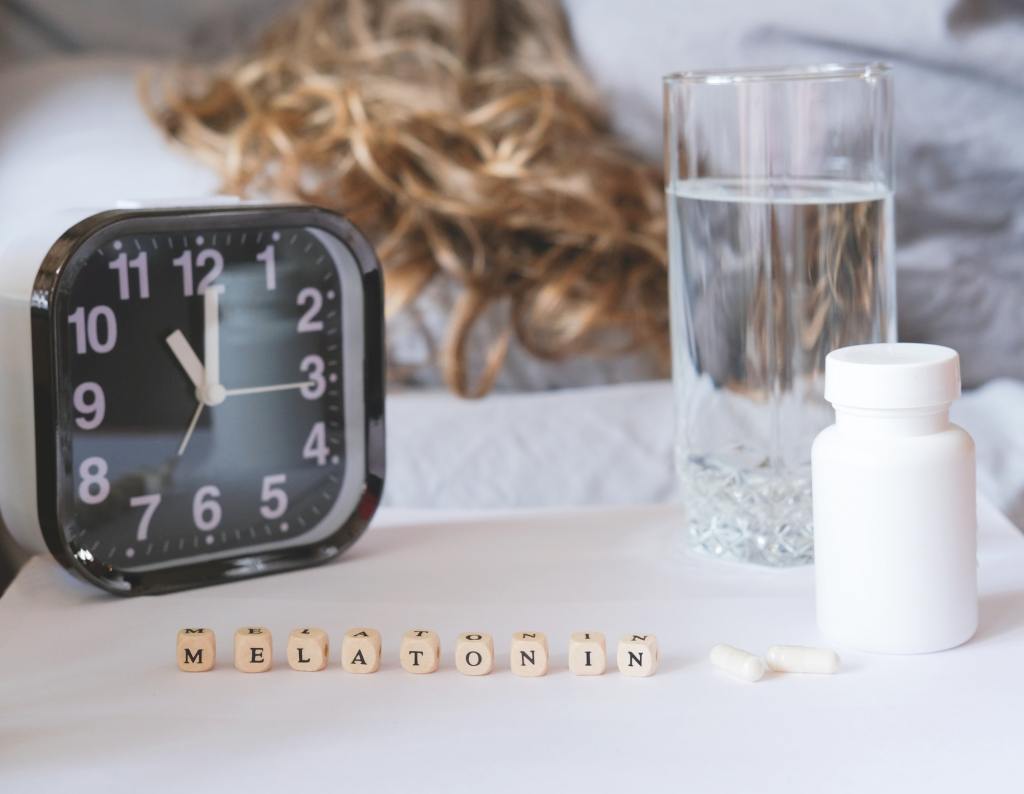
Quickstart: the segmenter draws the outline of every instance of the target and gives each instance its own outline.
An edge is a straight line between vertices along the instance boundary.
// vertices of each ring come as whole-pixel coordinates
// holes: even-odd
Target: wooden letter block
[[[292,631],[289,636],[287,652],[288,663],[293,670],[314,672],[323,670],[327,665],[328,657],[328,638],[326,632],[317,628],[300,628]]]
[[[575,632],[571,634],[569,648],[569,668],[575,675],[582,676],[601,675],[605,672],[606,664],[605,636],[599,632]]]
[[[548,668],[548,643],[545,634],[538,632],[519,632],[513,634],[510,651],[510,668],[513,674],[524,677],[537,677],[546,675]]]
[[[252,673],[264,672],[270,670],[272,666],[272,639],[271,632],[266,627],[243,627],[236,631],[234,641],[234,662],[236,669],[243,672]]]
[[[204,672],[213,669],[216,659],[216,644],[214,631],[206,628],[184,628],[178,631],[176,654],[178,669],[187,672]]]
[[[353,628],[346,632],[342,640],[341,653],[341,661],[343,669],[349,673],[362,674],[375,673],[380,669],[381,649],[381,635],[377,630],[370,628]]]
[[[458,637],[455,653],[455,665],[457,670],[463,674],[473,676],[487,675],[492,671],[494,663],[494,653],[492,637],[488,634],[478,633],[466,633]]]
[[[617,661],[619,672],[627,676],[640,677],[652,676],[656,671],[660,660],[660,654],[657,639],[654,634],[632,634],[623,636],[619,642],[617,650]]]
[[[400,648],[400,663],[406,671],[415,674],[426,674],[435,672],[439,668],[440,654],[440,641],[438,636],[434,631],[417,629],[406,632],[402,638]]]

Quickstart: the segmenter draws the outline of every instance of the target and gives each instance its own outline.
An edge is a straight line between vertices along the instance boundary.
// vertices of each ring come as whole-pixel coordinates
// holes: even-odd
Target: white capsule
[[[839,665],[839,657],[833,650],[826,648],[819,648],[800,646],[782,646],[776,645],[769,648],[766,655],[766,660],[769,668],[774,671],[792,673],[831,674],[837,672]]]
[[[759,657],[741,649],[725,644],[718,644],[711,649],[709,660],[714,666],[742,679],[752,682],[756,682],[762,678],[766,669],[764,661]]]

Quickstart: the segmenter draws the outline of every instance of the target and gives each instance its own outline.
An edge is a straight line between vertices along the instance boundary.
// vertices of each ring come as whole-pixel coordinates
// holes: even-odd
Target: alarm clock
[[[181,207],[127,206],[100,212],[59,212],[17,226],[0,245],[0,515],[16,541],[31,551],[46,552],[81,578],[114,594],[158,593],[305,567],[337,557],[363,533],[379,501],[384,481],[384,362],[382,276],[371,245],[347,219],[323,209],[305,206],[232,203]]]

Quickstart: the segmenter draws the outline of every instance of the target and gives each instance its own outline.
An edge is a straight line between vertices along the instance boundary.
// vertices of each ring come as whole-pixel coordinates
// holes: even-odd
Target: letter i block
[[[617,663],[619,671],[626,676],[642,677],[651,676],[656,672],[660,659],[660,654],[656,636],[650,634],[633,634],[623,636],[619,642],[617,652]]]
[[[290,667],[295,670],[314,672],[323,670],[326,666],[328,661],[328,638],[326,632],[317,628],[300,628],[292,631],[289,636],[287,652],[287,656]]]
[[[510,669],[513,674],[524,677],[537,677],[546,675],[548,668],[548,643],[545,634],[538,632],[518,632],[513,635],[510,650]]]
[[[216,659],[216,645],[214,632],[206,628],[182,628],[177,635],[177,643],[176,656],[179,669],[186,672],[204,672],[213,669]]]
[[[605,672],[606,664],[605,636],[599,632],[575,632],[571,634],[569,648],[569,668],[576,676],[584,676],[601,675]]]
[[[492,671],[494,663],[493,641],[490,635],[481,633],[466,633],[458,637],[455,654],[455,665],[457,670],[463,674],[473,676],[487,675]]]
[[[252,673],[264,672],[270,670],[272,665],[272,638],[271,633],[266,627],[243,627],[236,631],[234,639],[234,662],[236,669],[243,672]]]
[[[400,663],[407,672],[415,674],[426,674],[435,672],[439,668],[440,654],[440,641],[438,636],[434,631],[418,629],[406,632],[402,638],[400,648]]]
[[[381,635],[377,630],[370,628],[353,628],[346,632],[343,638],[341,649],[341,661],[343,669],[347,672],[358,674],[376,673],[379,669],[381,657]]]

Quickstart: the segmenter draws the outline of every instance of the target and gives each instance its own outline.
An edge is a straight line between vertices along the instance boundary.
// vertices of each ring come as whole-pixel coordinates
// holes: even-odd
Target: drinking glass
[[[809,465],[811,440],[832,418],[823,396],[824,357],[835,347],[896,339],[892,157],[892,81],[890,69],[879,63],[756,70],[684,72],[664,77],[665,159],[669,230],[671,325],[676,416],[675,454],[687,513],[688,546],[720,558],[778,566],[806,563],[813,560]]]

